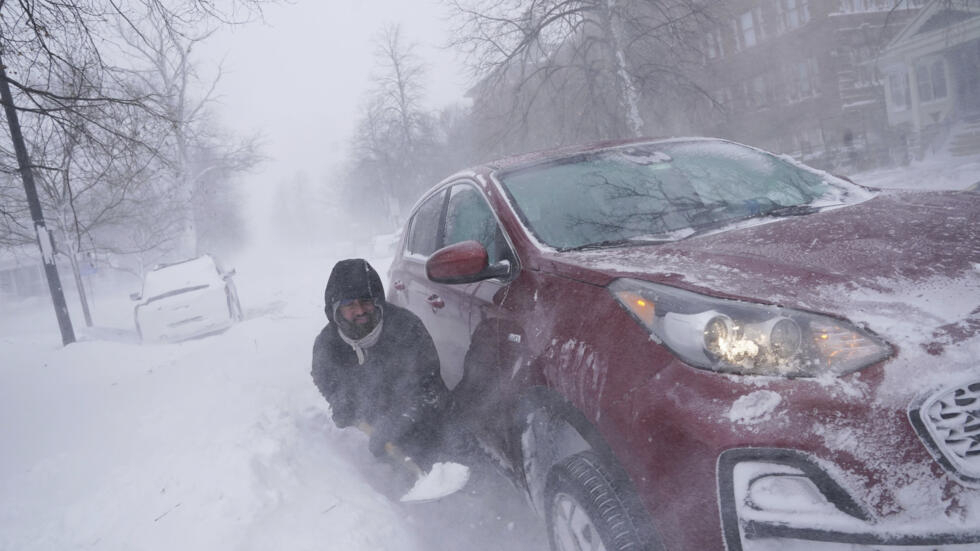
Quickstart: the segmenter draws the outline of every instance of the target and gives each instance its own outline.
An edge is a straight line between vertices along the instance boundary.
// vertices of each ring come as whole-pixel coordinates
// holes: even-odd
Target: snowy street
[[[80,341],[63,349],[47,296],[0,312],[0,428],[0,549],[35,550],[93,549],[110,550],[271,550],[547,549],[543,527],[514,488],[502,478],[474,484],[477,495],[458,495],[439,502],[412,506],[394,503],[376,490],[391,474],[366,451],[366,437],[354,429],[337,430],[309,375],[312,340],[325,322],[321,309],[323,285],[334,258],[324,258],[299,269],[295,261],[265,264],[238,262],[238,285],[246,320],[222,334],[176,344],[140,345],[133,329],[129,289],[97,289],[94,311],[96,328],[87,330],[76,321]],[[275,266],[290,266],[290,272],[272,272]],[[70,297],[73,321],[80,318]]]
[[[133,326],[132,288],[92,281],[94,327],[85,329],[76,296],[67,294],[78,342],[63,348],[49,298],[44,296],[2,304],[0,321],[0,550],[36,551],[76,549],[121,550],[401,550],[547,550],[544,526],[515,488],[495,474],[476,478],[464,493],[430,504],[402,505],[384,496],[392,472],[368,453],[366,436],[354,429],[337,430],[309,375],[313,339],[325,323],[322,292],[334,261],[357,253],[326,252],[312,246],[292,251],[270,246],[232,260],[245,320],[221,334],[174,344],[140,344]],[[977,163],[943,167],[940,163],[861,175],[857,182],[884,187],[964,188],[979,177]],[[388,258],[370,259],[387,283]]]
[[[521,0],[325,1],[265,0],[0,1],[0,551],[780,551],[980,548],[980,0]]]

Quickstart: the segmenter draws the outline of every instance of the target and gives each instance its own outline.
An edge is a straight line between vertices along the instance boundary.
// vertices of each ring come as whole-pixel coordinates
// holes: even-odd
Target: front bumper
[[[719,456],[717,470],[722,530],[728,551],[814,549],[829,550],[886,549],[971,550],[980,551],[980,527],[957,530],[937,530],[935,526],[879,523],[809,455],[796,450],[765,448],[738,448],[725,451]],[[799,488],[799,495],[777,496],[778,492],[766,495],[764,489],[754,496],[752,490],[757,486],[776,488]],[[769,501],[759,507],[757,501]]]
[[[216,333],[230,327],[235,321],[231,313],[228,296],[224,287],[209,287],[176,294],[157,300],[152,300],[137,306],[135,310],[136,324],[143,340],[147,342],[173,342]]]

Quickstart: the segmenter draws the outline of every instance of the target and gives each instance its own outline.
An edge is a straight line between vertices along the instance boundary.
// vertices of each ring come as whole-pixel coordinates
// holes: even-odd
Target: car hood
[[[970,370],[980,379],[970,355],[980,356],[980,194],[957,192],[935,193],[883,192],[867,202],[804,216],[778,219],[662,245],[556,253],[550,266],[559,274],[603,285],[617,277],[634,277],[673,285],[708,294],[774,304],[844,317],[877,333],[903,351],[901,358],[911,358],[908,349],[935,356],[959,351],[965,358],[940,363],[957,371]]]

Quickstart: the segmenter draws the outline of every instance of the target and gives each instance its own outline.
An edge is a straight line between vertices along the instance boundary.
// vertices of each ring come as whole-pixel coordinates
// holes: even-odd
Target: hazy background
[[[202,59],[213,67],[220,63],[225,70],[218,87],[220,95],[218,108],[223,123],[238,134],[260,133],[268,160],[242,179],[255,195],[252,203],[257,216],[268,215],[270,189],[297,174],[303,174],[314,184],[336,175],[348,154],[358,118],[365,105],[372,74],[378,73],[376,54],[378,38],[384,27],[398,23],[407,42],[416,43],[416,53],[426,63],[424,106],[434,111],[451,104],[468,102],[464,96],[470,79],[460,57],[447,45],[451,27],[444,6],[434,0],[297,0],[264,8],[263,21],[221,29],[211,42],[205,44]]]
[[[779,12],[790,3],[759,0],[578,0],[459,0],[482,14],[456,27],[436,0],[298,0],[264,5],[261,19],[226,27],[203,15],[169,36],[148,10],[165,6],[212,6],[207,0],[125,0],[132,28],[98,21],[93,42],[78,41],[79,28],[57,18],[33,33],[20,3],[6,2],[0,24],[0,53],[10,75],[37,88],[15,91],[15,105],[38,107],[21,115],[47,222],[58,248],[57,263],[78,342],[63,347],[17,165],[6,137],[0,140],[0,420],[0,549],[343,549],[351,551],[441,549],[544,549],[544,528],[509,485],[420,512],[400,507],[375,491],[379,473],[358,430],[336,430],[309,374],[311,342],[324,323],[322,288],[335,261],[352,255],[368,258],[383,275],[392,259],[391,240],[415,200],[441,178],[478,160],[551,146],[644,135],[716,135],[769,149],[878,187],[963,189],[980,179],[980,104],[973,115],[913,130],[886,121],[886,65],[876,65],[889,39],[917,16],[912,9],[891,13],[899,0],[809,1],[812,14]],[[246,319],[217,336],[169,344],[141,344],[130,297],[153,264],[186,258],[211,251],[232,265]],[[931,93],[980,89],[980,62],[956,50],[947,65],[929,65]],[[133,31],[161,40],[172,64],[190,50],[191,87],[184,91],[158,70]],[[408,71],[409,102],[393,104],[390,62],[396,57]],[[571,7],[564,24],[539,29],[536,9]],[[459,50],[485,54],[480,78],[469,78]],[[375,54],[394,24],[401,34],[388,64]],[[620,35],[581,29],[608,16],[620,22]],[[480,36],[494,36],[510,56],[490,53]],[[91,102],[95,94],[144,101]],[[528,41],[507,32],[519,26],[538,39]],[[691,17],[663,7],[702,7]],[[30,5],[69,6],[80,2],[40,0]],[[202,101],[220,68],[214,96]],[[598,50],[585,47],[583,37],[603,43]],[[96,53],[120,66],[95,64]],[[84,51],[94,42],[113,52]],[[903,0],[902,5],[921,8],[925,1]],[[195,117],[180,107],[202,107]]]

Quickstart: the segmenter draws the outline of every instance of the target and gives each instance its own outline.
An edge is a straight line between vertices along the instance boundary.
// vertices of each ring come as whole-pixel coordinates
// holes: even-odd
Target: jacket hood
[[[328,319],[331,323],[335,322],[333,308],[333,304],[343,299],[370,298],[381,304],[385,301],[384,289],[379,275],[373,267],[364,259],[347,259],[338,262],[333,268],[328,280],[324,294],[325,310]]]

